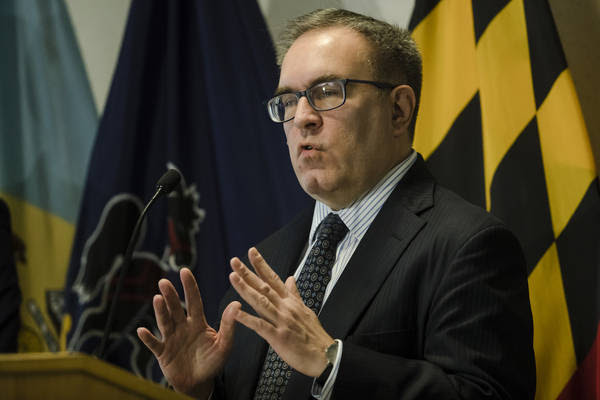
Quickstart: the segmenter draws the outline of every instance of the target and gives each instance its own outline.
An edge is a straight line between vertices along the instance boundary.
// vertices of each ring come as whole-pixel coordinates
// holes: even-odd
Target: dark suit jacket
[[[533,398],[535,390],[535,368],[532,327],[525,263],[518,241],[497,219],[436,184],[420,156],[387,201],[363,238],[320,313],[319,319],[330,336],[343,340],[343,354],[333,393],[335,399],[389,398],[394,399],[426,399]],[[215,397],[230,399],[252,399],[267,347],[266,341],[238,323],[232,352],[216,386]],[[294,272],[305,247],[311,223],[312,210],[308,210],[256,247],[283,279]],[[312,379],[294,371],[286,389],[284,399],[309,399]],[[232,289],[225,297],[222,307],[239,297]],[[250,307],[242,301],[243,308],[248,311]]]
[[[13,256],[12,241],[12,234],[10,222],[10,217],[8,208],[2,199],[0,199],[0,352],[17,352],[17,335],[20,324],[19,311],[21,300],[21,295],[19,287],[16,269]]]

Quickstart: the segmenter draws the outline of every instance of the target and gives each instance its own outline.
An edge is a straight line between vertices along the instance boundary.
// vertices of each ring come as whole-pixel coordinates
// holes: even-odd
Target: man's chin
[[[313,176],[306,177],[305,175],[300,181],[301,186],[306,193],[313,197],[316,196],[321,196],[327,193],[328,186],[323,180],[317,177]]]
[[[314,199],[322,202],[333,208],[333,203],[335,203],[335,186],[329,182],[312,178],[301,181],[301,186],[308,195]]]

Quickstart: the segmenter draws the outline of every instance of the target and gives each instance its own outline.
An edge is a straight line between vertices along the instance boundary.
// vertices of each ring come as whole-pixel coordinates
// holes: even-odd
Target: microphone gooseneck
[[[100,345],[94,354],[101,359],[105,357],[105,352],[108,340],[114,321],[114,315],[118,299],[123,285],[124,279],[130,266],[134,247],[138,237],[140,228],[144,218],[151,206],[158,198],[171,192],[179,184],[181,177],[180,173],[176,169],[171,169],[164,173],[157,182],[156,187],[156,191],[150,201],[148,202],[137,220],[131,236],[122,262],[120,276],[114,292]],[[105,283],[110,285],[110,282]]]

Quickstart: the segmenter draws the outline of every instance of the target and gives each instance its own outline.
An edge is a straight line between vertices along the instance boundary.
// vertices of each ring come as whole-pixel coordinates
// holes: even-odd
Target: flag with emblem
[[[156,180],[168,169],[177,168],[184,179],[173,193],[157,202],[149,212],[133,254],[133,261],[117,299],[115,318],[105,353],[107,360],[148,378],[160,379],[154,358],[137,338],[136,328],[143,325],[157,333],[151,302],[160,278],[167,277],[180,289],[178,271],[183,266],[190,267],[197,278],[209,323],[216,321],[218,303],[228,285],[229,257],[244,255],[248,248],[279,227],[306,204],[306,199],[293,174],[281,128],[270,121],[262,103],[275,89],[277,74],[272,43],[256,2],[240,2],[133,0],[131,7],[117,66],[93,151],[68,274],[65,327],[68,332],[68,349],[93,353],[99,345],[127,243],[141,209],[154,193]]]
[[[62,0],[6,0],[0,2],[0,51],[2,59],[0,63],[0,195],[7,203],[11,211],[13,231],[18,238],[17,268],[23,297],[19,338],[19,349],[23,352],[59,351],[59,337],[63,300],[63,289],[89,157],[97,127],[98,119],[90,87],[66,6]]]
[[[437,179],[470,201],[487,209],[504,221],[518,237],[524,249],[528,268],[530,294],[534,324],[534,346],[537,368],[537,399],[598,399],[599,368],[597,364],[598,336],[597,270],[599,266],[600,214],[599,186],[588,135],[575,90],[547,0],[505,0],[483,1],[449,0],[417,0],[410,27],[423,55],[424,74],[420,112],[417,122],[414,147],[423,154]]]

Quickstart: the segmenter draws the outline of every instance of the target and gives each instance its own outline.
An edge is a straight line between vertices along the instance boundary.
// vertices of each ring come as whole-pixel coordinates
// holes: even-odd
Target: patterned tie
[[[331,278],[331,269],[335,261],[336,249],[338,244],[346,234],[348,229],[337,214],[330,213],[320,224],[317,230],[316,239],[305,262],[297,282],[297,286],[304,303],[317,314],[321,308],[326,288]],[[254,397],[255,400],[280,400],[293,370],[269,347]]]

